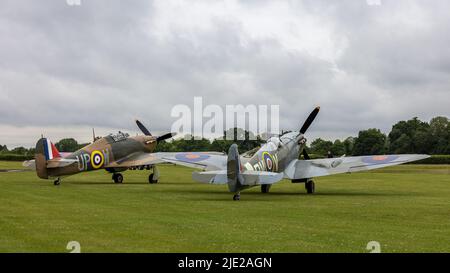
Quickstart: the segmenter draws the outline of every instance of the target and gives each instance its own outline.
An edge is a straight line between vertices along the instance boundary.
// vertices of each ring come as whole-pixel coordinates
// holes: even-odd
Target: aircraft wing
[[[424,159],[430,157],[429,155],[409,154],[405,154],[403,155],[387,155],[365,156],[320,159],[306,160],[295,160],[289,164],[284,173],[286,178],[291,179],[300,179],[317,177],[343,173],[350,173],[386,167]]]
[[[144,153],[140,152],[138,153],[130,154],[130,155],[126,157],[113,162],[104,167],[109,168],[126,168],[143,166],[148,165],[153,165],[162,163],[166,162],[156,157],[154,153]]]
[[[222,170],[226,170],[227,162],[227,155],[217,152],[168,152],[153,153],[155,157],[163,161],[175,164],[203,170],[205,171]]]
[[[226,169],[227,156],[225,154],[216,152],[160,152],[156,153],[136,153],[111,163],[106,168],[125,168],[166,163],[170,163],[205,170],[215,170]]]

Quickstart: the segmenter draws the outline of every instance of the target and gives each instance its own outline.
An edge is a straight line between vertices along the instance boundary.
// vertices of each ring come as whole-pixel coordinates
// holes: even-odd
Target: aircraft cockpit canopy
[[[117,142],[127,139],[130,135],[128,133],[124,133],[120,131],[116,134],[110,134],[110,136],[113,140],[113,141]]]
[[[284,144],[286,144],[294,140],[295,140],[295,135],[291,133],[287,133],[289,134],[282,135],[280,138],[281,142]]]
[[[278,146],[280,145],[280,141],[279,138],[275,137],[271,137],[267,142],[265,145],[265,150],[270,151],[277,150]]]

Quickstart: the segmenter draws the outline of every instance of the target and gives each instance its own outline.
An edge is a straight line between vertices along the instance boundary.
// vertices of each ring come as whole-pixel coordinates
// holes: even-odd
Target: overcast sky
[[[120,129],[135,134],[134,118],[141,118],[155,134],[168,131],[175,119],[170,116],[171,108],[178,104],[193,105],[193,96],[202,96],[205,104],[280,104],[280,127],[284,129],[298,129],[310,111],[317,105],[321,105],[321,112],[308,133],[309,140],[318,137],[330,139],[356,135],[359,130],[376,127],[388,133],[395,122],[416,116],[427,121],[438,115],[450,116],[450,1],[381,0],[381,5],[368,5],[366,0],[331,1],[231,1],[149,1],[81,0],[81,6],[71,6],[64,0],[33,1],[2,0],[0,10],[0,142],[11,147],[21,145],[32,147],[42,133],[55,141],[64,137],[74,137],[81,141],[90,141],[93,126],[101,135]]]

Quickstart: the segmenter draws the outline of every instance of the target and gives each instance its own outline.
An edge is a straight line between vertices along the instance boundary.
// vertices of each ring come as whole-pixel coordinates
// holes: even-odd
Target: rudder
[[[36,147],[35,156],[36,172],[39,178],[46,179],[48,179],[47,162],[49,160],[60,157],[60,154],[56,147],[49,139],[45,138],[42,138],[37,142]]]
[[[232,192],[238,192],[240,189],[242,185],[243,179],[241,172],[242,172],[242,166],[240,162],[240,156],[238,151],[238,147],[236,144],[232,144],[229,149],[227,163],[227,174],[229,191]]]

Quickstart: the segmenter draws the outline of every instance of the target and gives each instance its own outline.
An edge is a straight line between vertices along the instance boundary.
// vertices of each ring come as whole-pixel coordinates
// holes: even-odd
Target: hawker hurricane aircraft
[[[228,155],[223,154],[195,152],[185,153],[157,153],[153,155],[164,161],[204,170],[193,174],[193,179],[200,182],[215,184],[227,184],[230,192],[234,193],[234,200],[240,200],[240,191],[260,184],[262,193],[268,193],[271,185],[285,178],[289,179],[294,183],[304,183],[307,193],[312,194],[315,190],[314,177],[324,176],[342,173],[348,173],[375,169],[423,159],[429,157],[428,155],[382,155],[347,157],[319,159],[310,159],[305,147],[307,141],[304,135],[321,109],[317,107],[312,112],[298,132],[289,132],[277,137],[272,137],[258,150],[252,155],[239,155],[237,145],[233,144],[229,149]]]
[[[94,133],[94,142],[73,153],[60,153],[52,142],[46,138],[41,138],[36,145],[36,149],[35,160],[28,161],[24,162],[24,166],[35,169],[39,178],[45,179],[54,178],[54,185],[59,185],[61,181],[61,177],[77,174],[77,173],[104,169],[112,174],[112,178],[115,183],[123,183],[123,176],[120,172],[133,168],[152,170],[152,172],[149,176],[149,183],[157,183],[159,175],[159,173],[153,163],[162,162],[152,157],[152,153],[156,147],[157,143],[163,140],[170,138],[176,134],[168,133],[158,137],[152,135],[140,121],[136,120],[138,126],[144,134],[143,136],[130,137],[128,134],[120,132],[116,134],[111,134],[102,138],[96,138]]]

